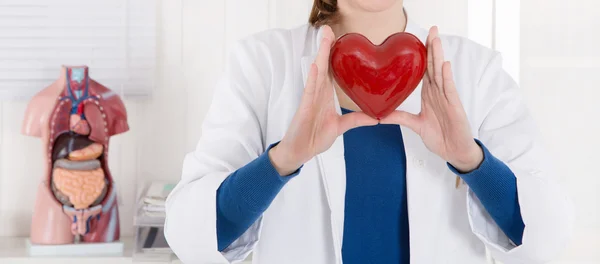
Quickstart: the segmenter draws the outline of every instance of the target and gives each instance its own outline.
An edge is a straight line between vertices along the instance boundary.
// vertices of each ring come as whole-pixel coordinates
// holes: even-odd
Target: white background
[[[23,99],[30,97],[57,78],[57,67],[64,65],[87,65],[91,68],[96,80],[124,94],[141,96],[148,93],[153,86],[153,78],[146,78],[153,75],[156,58],[156,0],[55,0],[51,1],[41,0],[1,0],[0,8],[0,100]]]
[[[597,33],[600,25],[598,14],[600,10],[600,2],[592,0],[521,0],[521,85],[539,125],[548,148],[555,159],[556,172],[569,192],[573,200],[576,216],[575,240],[568,253],[569,260],[600,264],[600,173],[598,169],[600,144],[600,107],[595,96],[600,96],[599,86],[600,80],[600,37]]]
[[[556,162],[556,172],[573,199],[577,216],[577,223],[573,242],[560,263],[600,263],[600,207],[598,162],[600,143],[598,119],[600,108],[597,104],[600,62],[600,38],[597,34],[600,21],[595,15],[600,9],[600,2],[591,0],[500,0],[494,5],[494,0],[405,0],[410,17],[422,26],[439,25],[442,33],[468,36],[488,46],[496,48],[505,53],[507,70],[518,79],[531,108],[543,132],[543,136]],[[150,99],[125,98],[132,131],[112,139],[110,164],[120,192],[122,234],[132,236],[132,212],[136,183],[150,179],[179,180],[183,155],[193,149],[200,135],[200,125],[211,100],[214,85],[221,71],[226,50],[235,40],[246,35],[272,27],[290,27],[306,22],[312,0],[227,0],[223,1],[173,0],[161,0],[158,4],[157,70],[154,78],[157,85]],[[36,188],[42,174],[42,150],[39,140],[20,135],[20,128],[27,101],[2,101],[0,105],[0,236],[27,236]]]

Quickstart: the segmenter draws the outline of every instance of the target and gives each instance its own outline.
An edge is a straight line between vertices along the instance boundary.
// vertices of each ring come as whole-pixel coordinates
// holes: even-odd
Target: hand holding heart
[[[450,163],[460,171],[466,172],[477,168],[483,159],[483,152],[474,140],[470,130],[470,126],[465,112],[457,92],[454,81],[450,62],[444,61],[442,46],[437,27],[432,27],[427,38],[427,71],[423,79],[421,98],[421,112],[416,115],[402,111],[395,111],[381,120],[381,124],[400,124],[408,127],[420,136],[428,149]]]
[[[269,155],[272,163],[280,175],[289,175],[310,159],[330,148],[336,138],[352,128],[362,126],[375,125],[379,122],[362,112],[355,112],[341,116],[337,112],[335,107],[333,83],[329,73],[329,62],[330,50],[335,38],[330,27],[324,26],[322,30],[323,36],[317,56],[310,69],[300,104],[284,137],[279,144],[270,150]]]
[[[473,139],[467,118],[454,84],[450,62],[444,62],[442,46],[438,34],[437,27],[432,27],[427,42],[427,71],[423,78],[421,114],[416,115],[401,111],[395,111],[380,120],[381,124],[400,124],[408,127],[420,135],[428,149],[438,155],[461,171],[469,171],[475,169],[481,162],[483,158],[482,150]],[[331,77],[329,73],[330,50],[335,38],[330,26],[323,26],[323,38],[315,61],[311,66],[308,78],[299,107],[284,137],[279,144],[270,150],[269,158],[280,175],[289,175],[310,159],[330,148],[336,138],[352,128],[363,126],[376,125],[378,121],[363,112],[355,112],[341,116],[336,111]],[[404,77],[404,82],[416,86],[410,75]],[[395,99],[401,101],[409,95],[406,95]],[[412,75],[419,75],[418,70]],[[400,83],[395,83],[396,90]],[[416,57],[416,62],[422,61]],[[356,102],[358,98],[352,98]]]

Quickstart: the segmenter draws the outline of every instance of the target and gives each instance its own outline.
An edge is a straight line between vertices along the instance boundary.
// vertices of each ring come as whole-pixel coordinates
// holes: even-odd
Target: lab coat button
[[[413,161],[414,165],[418,167],[424,167],[425,162],[424,161],[424,160],[416,158],[415,156],[413,159]]]

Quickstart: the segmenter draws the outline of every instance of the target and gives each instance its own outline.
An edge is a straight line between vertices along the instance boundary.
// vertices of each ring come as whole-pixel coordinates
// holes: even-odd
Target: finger
[[[436,33],[437,31],[436,27],[432,27],[429,32],[429,34],[426,42],[427,48],[427,74],[431,80],[432,78],[433,80],[433,75],[434,71],[433,66],[433,59],[432,42],[435,37],[437,37]]]
[[[389,115],[384,118],[379,122],[382,124],[396,124],[408,127],[409,128],[419,134],[420,126],[421,122],[418,115],[412,114],[404,111],[396,110]]]
[[[423,77],[421,85],[421,96],[422,100],[427,100],[425,99],[429,98],[429,88],[430,90],[428,83],[428,78],[429,80],[428,74],[425,74]]]
[[[432,79],[439,88],[440,89],[442,89],[443,83],[443,79],[442,68],[444,61],[444,57],[441,40],[438,36],[433,40],[432,44],[433,48],[433,60],[434,74],[434,78]]]
[[[319,70],[319,77],[317,81],[317,87],[321,86],[325,80],[326,74],[328,73],[329,65],[329,59],[331,47],[335,38],[333,32],[330,27],[325,25],[322,29],[322,37],[317,56],[315,60]]]
[[[319,67],[328,66],[330,51],[335,37],[331,28],[330,27],[325,25],[322,30],[322,37],[317,56],[316,61],[315,61]]]
[[[312,63],[310,67],[309,73],[307,79],[305,89],[303,95],[305,97],[313,97],[315,92],[317,82],[318,72],[318,66],[314,63]]]
[[[438,37],[439,37],[439,28],[437,26],[433,26],[430,30],[430,34],[432,34],[432,40]]]
[[[363,112],[353,112],[340,116],[339,122],[339,129],[338,134],[340,135],[346,132],[351,129],[363,126],[373,126],[378,124],[378,120],[375,119],[367,115]]]
[[[428,77],[423,79],[423,85],[422,89],[424,89],[424,93],[422,93],[423,98],[421,99],[430,103],[436,102],[435,101],[441,96],[443,96],[443,94],[439,92],[437,85],[434,83],[436,82]]]
[[[443,86],[444,92],[446,99],[447,100],[451,103],[460,103],[460,99],[458,98],[458,94],[456,88],[455,83],[453,79],[453,73],[451,67],[451,63],[447,60],[443,65],[443,82],[444,82]]]

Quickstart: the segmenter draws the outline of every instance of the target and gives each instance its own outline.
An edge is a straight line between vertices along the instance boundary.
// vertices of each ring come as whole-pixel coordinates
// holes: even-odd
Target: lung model
[[[113,242],[119,240],[120,233],[116,189],[107,163],[109,152],[109,140],[111,136],[128,131],[126,111],[123,103],[116,93],[93,80],[89,76],[89,69],[85,66],[79,67],[63,67],[59,79],[36,95],[28,105],[22,129],[23,134],[41,138],[44,146],[45,174],[38,188],[33,215],[31,231],[31,243],[36,244],[46,244],[53,245],[74,243],[76,236],[80,242]]]

